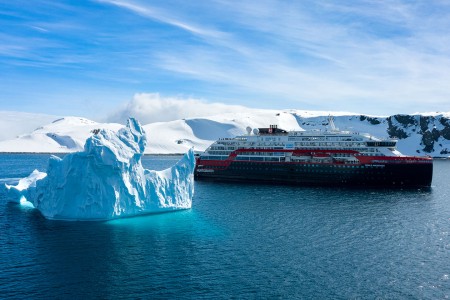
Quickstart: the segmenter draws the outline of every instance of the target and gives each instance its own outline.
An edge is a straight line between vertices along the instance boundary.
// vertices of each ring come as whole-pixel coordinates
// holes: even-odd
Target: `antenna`
[[[251,135],[252,130],[253,129],[249,126],[246,127],[247,135]]]

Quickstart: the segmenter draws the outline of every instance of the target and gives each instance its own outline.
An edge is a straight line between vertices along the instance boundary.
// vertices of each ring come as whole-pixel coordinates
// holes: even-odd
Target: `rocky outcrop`
[[[417,115],[395,115],[387,118],[389,123],[388,132],[390,137],[396,137],[400,139],[405,139],[414,135],[419,136],[420,138],[420,142],[417,146],[417,153],[425,153],[432,154],[435,156],[439,156],[439,154],[445,156],[450,153],[450,149],[447,147],[450,140],[450,119],[442,115],[433,116]]]

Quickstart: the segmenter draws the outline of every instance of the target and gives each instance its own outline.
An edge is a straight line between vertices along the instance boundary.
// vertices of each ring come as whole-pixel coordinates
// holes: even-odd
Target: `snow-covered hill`
[[[217,139],[223,137],[231,137],[245,133],[247,125],[253,128],[260,127],[266,127],[270,124],[277,124],[281,127],[291,130],[301,130],[294,115],[273,110],[256,110],[251,113],[231,113],[203,118],[199,118],[185,119],[167,122],[162,122],[145,125],[144,128],[147,132],[148,142],[146,153],[185,153],[189,148],[194,147],[195,151],[202,151]]]
[[[82,150],[86,139],[92,134],[93,130],[103,128],[117,131],[124,126],[120,124],[98,123],[84,118],[76,117],[65,117],[54,120],[52,123],[44,125],[27,134],[21,135],[14,139],[8,140],[0,141],[0,152],[27,152],[50,153],[58,153],[73,152]]]
[[[430,155],[436,157],[450,157],[450,113],[444,113],[405,115],[396,115],[385,117],[379,117],[340,112],[317,112],[294,110],[255,110],[238,113],[230,113],[200,118],[193,118],[147,124],[143,127],[147,133],[148,143],[145,153],[150,154],[160,154],[183,153],[193,146],[195,151],[202,151],[214,141],[222,137],[230,137],[245,133],[247,125],[254,128],[276,124],[280,128],[291,130],[325,129],[328,125],[328,115],[333,114],[336,126],[343,130],[358,132],[365,132],[381,138],[395,137],[399,139],[398,148],[402,153],[410,155]],[[72,117],[67,117],[54,121],[18,138],[0,141],[0,152],[71,152],[81,150],[87,137],[93,134],[94,130],[104,128],[117,130],[124,125],[113,123],[98,123],[84,118]]]

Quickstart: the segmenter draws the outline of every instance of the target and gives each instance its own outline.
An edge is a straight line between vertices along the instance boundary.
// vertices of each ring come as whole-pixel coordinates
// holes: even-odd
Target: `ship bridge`
[[[287,135],[288,133],[289,132],[285,130],[280,128],[279,129],[277,125],[270,125],[270,127],[268,128],[258,128],[258,131],[259,135]]]
[[[397,142],[394,140],[390,140],[388,141],[367,141],[366,143],[368,147],[395,147]]]

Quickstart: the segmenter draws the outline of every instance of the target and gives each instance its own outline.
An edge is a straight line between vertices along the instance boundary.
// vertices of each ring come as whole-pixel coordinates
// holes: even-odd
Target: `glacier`
[[[193,149],[189,150],[173,167],[160,171],[144,169],[141,163],[141,158],[144,153],[147,141],[144,129],[136,119],[130,118],[127,122],[127,126],[116,132],[111,130],[105,129],[100,130],[86,140],[83,151],[68,154],[62,158],[55,156],[50,157],[46,173],[35,170],[28,177],[21,179],[16,186],[6,185],[10,201],[23,203],[29,202],[42,213],[45,218],[63,220],[106,220],[152,213],[156,213],[191,208],[194,191],[194,175],[195,160]]]

